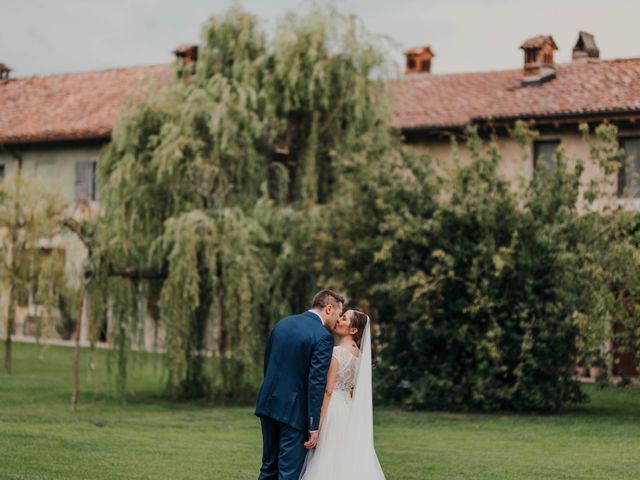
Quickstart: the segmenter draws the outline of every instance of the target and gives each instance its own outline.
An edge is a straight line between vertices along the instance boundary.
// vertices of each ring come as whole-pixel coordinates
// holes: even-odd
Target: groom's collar
[[[321,315],[316,312],[315,310],[311,309],[306,312],[309,312],[317,316],[321,321],[324,326],[324,321]]]

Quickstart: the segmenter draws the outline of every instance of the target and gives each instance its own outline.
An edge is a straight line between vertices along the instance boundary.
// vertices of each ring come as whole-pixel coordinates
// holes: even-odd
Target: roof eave
[[[514,122],[518,120],[523,120],[552,123],[556,121],[580,123],[587,120],[594,119],[616,118],[623,119],[636,118],[640,121],[640,109],[627,109],[625,110],[605,110],[586,112],[556,113],[546,114],[523,114],[503,116],[484,116],[471,118],[469,122],[463,124],[435,125],[413,125],[405,127],[401,126],[395,127],[404,132],[435,132],[451,130],[462,130],[468,125],[490,124]]]
[[[111,132],[101,134],[86,134],[64,135],[31,136],[17,136],[4,138],[0,137],[0,145],[12,145],[10,146],[33,144],[58,143],[81,141],[108,141],[111,137]]]
[[[603,120],[613,118],[623,118],[636,117],[640,119],[640,109],[614,109],[610,110],[598,110],[582,112],[551,113],[545,114],[524,114],[497,116],[476,117],[471,119],[472,124],[482,123],[511,122],[519,120],[526,120],[540,122],[547,122],[552,123],[556,121],[562,121],[563,123],[572,122],[579,123],[591,119],[598,119]]]

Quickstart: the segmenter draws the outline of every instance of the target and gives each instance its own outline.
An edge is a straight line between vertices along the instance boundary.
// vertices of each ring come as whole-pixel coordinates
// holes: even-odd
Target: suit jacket
[[[308,311],[304,313],[287,317],[279,321],[270,333],[265,352],[264,365],[264,380],[259,392],[255,414],[259,416],[265,416],[300,430],[317,430],[319,426],[320,413],[326,386],[326,379],[333,349],[333,336],[327,331],[318,315]]]

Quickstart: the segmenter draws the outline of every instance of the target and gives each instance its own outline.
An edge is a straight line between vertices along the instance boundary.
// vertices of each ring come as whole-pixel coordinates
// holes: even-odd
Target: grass
[[[60,347],[45,349],[32,345],[15,345],[14,372],[10,377],[0,373],[0,479],[155,479],[203,479],[240,480],[257,478],[261,448],[259,423],[249,407],[217,407],[201,402],[170,402],[162,397],[161,367],[152,361],[140,363],[131,375],[130,384],[136,387],[126,406],[114,399],[113,388],[106,371],[105,352],[97,352],[95,373],[88,373],[88,352],[84,351],[81,358],[83,367],[79,411],[75,416],[68,411],[72,350]],[[493,480],[514,479],[640,479],[640,391],[585,386],[591,400],[589,404],[555,415],[459,414],[436,412],[406,412],[394,409],[377,409],[376,414],[376,447],[388,480],[489,479]]]

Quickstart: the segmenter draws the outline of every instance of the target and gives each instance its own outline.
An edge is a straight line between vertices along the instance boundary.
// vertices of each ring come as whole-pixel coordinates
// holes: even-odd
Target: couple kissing
[[[371,364],[371,323],[369,317],[357,308],[344,310],[345,298],[332,290],[321,290],[314,297],[309,311],[279,320],[271,331],[265,348],[264,367],[264,380],[259,392],[255,414],[260,418],[263,438],[263,452],[259,480],[385,480],[374,448]]]

